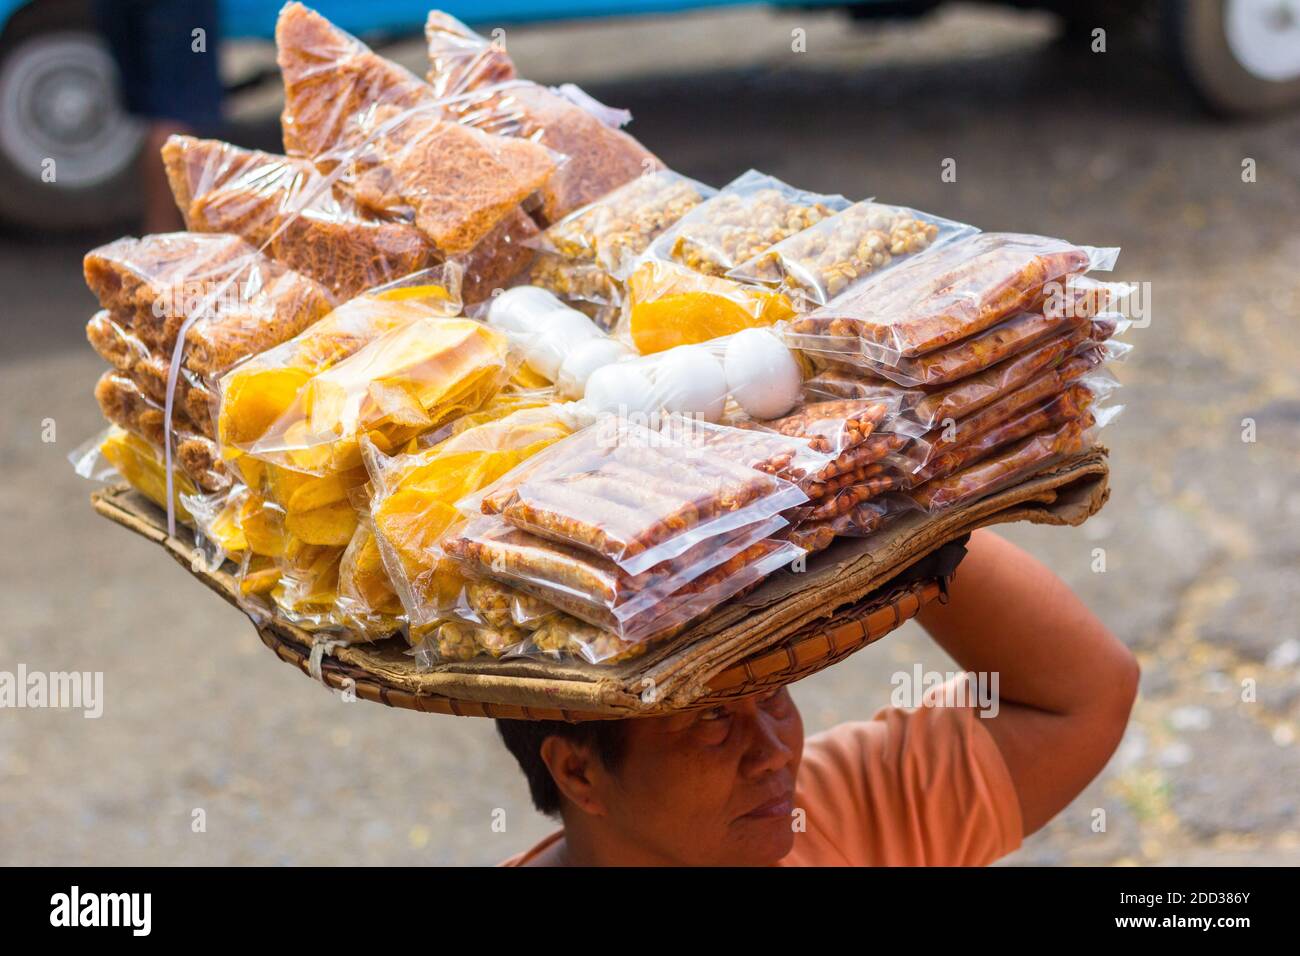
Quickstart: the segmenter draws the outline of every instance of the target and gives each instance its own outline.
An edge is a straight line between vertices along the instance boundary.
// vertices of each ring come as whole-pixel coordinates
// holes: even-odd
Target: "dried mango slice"
[[[284,520],[285,531],[309,545],[343,547],[348,544],[357,528],[358,518],[356,511],[346,500],[307,511],[286,513]]]
[[[754,327],[767,326],[793,317],[795,313],[790,302],[783,294],[723,278],[699,274],[674,263],[648,259],[633,273],[628,282],[630,307],[629,332],[636,347],[644,355],[682,345],[699,343]]]
[[[218,431],[225,456],[232,459],[247,450],[290,409],[302,388],[316,375],[345,360],[385,334],[420,319],[459,312],[459,297],[450,295],[444,287],[425,285],[399,288],[353,299],[336,309],[291,340],[258,355],[228,372],[222,379]]]
[[[165,508],[167,499],[165,467],[152,446],[142,438],[115,425],[105,437],[100,446],[101,453],[132,487],[161,508]],[[180,500],[180,495],[195,495],[197,491],[192,481],[182,473],[178,472],[174,475],[173,498],[176,514],[182,521],[189,522],[193,519]]]

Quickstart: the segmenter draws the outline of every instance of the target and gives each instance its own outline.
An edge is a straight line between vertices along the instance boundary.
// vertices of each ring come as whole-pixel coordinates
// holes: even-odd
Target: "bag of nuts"
[[[879,272],[914,254],[979,232],[978,228],[911,209],[864,200],[795,234],[728,271],[729,278],[773,286],[786,295],[800,312],[823,304],[858,281]]]

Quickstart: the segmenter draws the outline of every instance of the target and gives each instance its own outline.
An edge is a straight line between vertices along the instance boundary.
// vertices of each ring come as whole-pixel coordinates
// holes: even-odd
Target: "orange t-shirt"
[[[929,707],[912,710],[884,708],[872,720],[843,723],[807,739],[796,781],[795,806],[805,811],[805,828],[796,832],[791,852],[777,863],[781,866],[829,866],[902,865],[967,866],[986,865],[1018,848],[1024,833],[1017,794],[1001,753],[976,711],[968,707]],[[503,866],[522,866],[563,836],[559,830],[529,850],[504,861]]]

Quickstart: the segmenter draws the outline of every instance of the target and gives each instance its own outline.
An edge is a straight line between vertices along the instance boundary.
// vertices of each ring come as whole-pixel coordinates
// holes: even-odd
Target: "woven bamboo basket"
[[[420,670],[400,636],[370,643],[340,643],[338,634],[314,635],[286,621],[249,613],[264,644],[282,660],[333,688],[365,700],[428,713],[523,719],[575,720],[645,716],[715,705],[814,674],[886,635],[942,594],[952,565],[950,545],[980,527],[1021,520],[1044,524],[1077,525],[1100,509],[1108,496],[1106,451],[1098,447],[978,502],[933,515],[911,514],[870,539],[838,539],[830,549],[812,557],[800,573],[783,569],[750,593],[719,608],[681,636],[634,659],[610,666],[530,660],[451,662]],[[91,500],[96,512],[163,547],[182,566],[228,602],[240,607],[232,566],[208,569],[194,560],[194,541],[186,529],[169,538],[163,512],[124,484],[95,492]]]

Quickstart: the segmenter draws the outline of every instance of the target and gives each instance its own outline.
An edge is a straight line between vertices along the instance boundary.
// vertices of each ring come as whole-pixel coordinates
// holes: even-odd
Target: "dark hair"
[[[603,766],[616,771],[623,759],[626,740],[624,719],[599,719],[576,722],[496,719],[497,729],[507,748],[517,760],[527,780],[533,803],[542,814],[555,816],[561,808],[560,792],[541,755],[541,745],[547,737],[555,736],[590,747]]]

